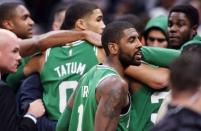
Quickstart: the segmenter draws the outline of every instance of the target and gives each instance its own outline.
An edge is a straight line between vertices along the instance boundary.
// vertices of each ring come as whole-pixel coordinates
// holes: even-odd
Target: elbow
[[[162,79],[161,79],[157,81],[155,81],[149,84],[150,87],[154,89],[162,89],[168,86],[168,79],[166,78]]]

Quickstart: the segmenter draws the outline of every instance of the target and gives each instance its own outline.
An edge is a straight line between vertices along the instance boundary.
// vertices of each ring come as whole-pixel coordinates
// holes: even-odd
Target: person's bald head
[[[7,40],[7,37],[12,39],[16,39],[17,40],[18,39],[16,35],[12,32],[8,30],[4,29],[0,29],[0,40],[5,40],[3,39]],[[0,44],[3,44],[2,41]]]
[[[18,65],[21,58],[21,57],[19,53],[19,46],[18,41],[19,41],[16,35],[10,31],[4,29],[0,29],[0,61],[1,59],[0,67],[0,71],[1,73],[12,72],[16,72],[17,68]]]
[[[8,45],[17,43],[18,39],[16,35],[12,32],[8,30],[4,29],[0,29],[0,51],[3,50],[4,46],[8,46]]]

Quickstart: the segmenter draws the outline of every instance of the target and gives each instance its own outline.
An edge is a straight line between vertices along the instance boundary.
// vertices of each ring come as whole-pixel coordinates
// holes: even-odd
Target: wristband
[[[29,118],[33,120],[36,125],[37,121],[37,118],[33,115],[29,113],[28,113],[24,115],[24,117]]]

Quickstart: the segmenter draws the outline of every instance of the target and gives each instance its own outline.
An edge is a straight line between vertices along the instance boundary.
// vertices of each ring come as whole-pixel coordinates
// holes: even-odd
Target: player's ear
[[[118,44],[111,42],[109,42],[108,47],[108,48],[110,52],[110,54],[117,54],[119,52],[119,48]]]
[[[195,36],[197,33],[198,25],[195,25],[191,27],[191,37]]]
[[[53,22],[52,27],[53,30],[59,30],[60,28],[60,26],[58,22]]]
[[[87,28],[85,21],[82,19],[78,19],[75,24],[75,28],[81,29],[82,30],[86,30]]]
[[[12,21],[10,20],[5,20],[2,22],[2,26],[6,29],[11,30],[14,28],[14,25]]]

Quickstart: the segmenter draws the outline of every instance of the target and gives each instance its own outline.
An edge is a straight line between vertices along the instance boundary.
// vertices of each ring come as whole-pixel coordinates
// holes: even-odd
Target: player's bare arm
[[[152,67],[151,65],[143,64],[139,65],[141,66],[130,66],[126,69],[125,73],[129,76],[139,81],[140,82],[145,83],[151,87],[155,89],[160,89],[166,87],[168,83],[169,73],[169,69],[160,67],[159,68],[157,67]]]
[[[62,45],[78,40],[86,40],[95,45],[96,46],[100,47],[102,46],[101,42],[101,38],[100,34],[95,33],[91,31],[79,31],[61,30],[59,31],[53,31],[46,33],[42,35],[36,36],[32,38],[19,41],[20,45],[20,54],[23,56],[27,56],[39,51],[43,51],[50,47]]]
[[[107,78],[103,81],[100,84],[97,89],[96,94],[98,105],[95,117],[95,131],[111,131],[116,130],[120,114],[122,109],[128,104],[128,88],[127,83],[120,78],[118,77],[111,77]]]
[[[24,67],[23,72],[25,76],[28,76],[34,73],[40,73],[44,65],[45,61],[45,52],[41,52],[43,53],[37,55],[32,58],[28,62]]]

